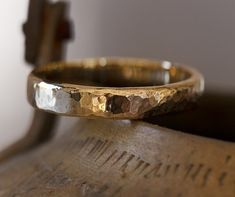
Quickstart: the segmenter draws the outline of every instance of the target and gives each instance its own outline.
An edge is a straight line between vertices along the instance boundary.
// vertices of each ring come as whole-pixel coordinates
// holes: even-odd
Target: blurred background
[[[126,56],[152,58],[184,63],[193,66],[202,72],[206,79],[206,88],[233,92],[235,87],[234,67],[235,57],[234,53],[235,45],[234,37],[235,33],[234,18],[235,20],[235,0],[199,0],[195,1],[181,0],[176,1],[168,0],[120,0],[116,1],[112,0],[88,0],[84,1],[80,0],[70,0],[71,4],[71,14],[70,18],[74,21],[76,35],[74,41],[69,43],[68,48],[67,59],[75,59],[83,57],[106,56]],[[0,55],[0,81],[1,85],[0,102],[0,149],[4,148],[24,135],[31,120],[32,113],[32,109],[27,102],[26,97],[26,84],[27,76],[31,69],[24,61],[24,39],[21,26],[26,19],[28,4],[28,0],[19,0],[17,1],[10,0],[6,1],[2,1],[0,7]],[[60,127],[69,127],[70,118],[64,118]]]

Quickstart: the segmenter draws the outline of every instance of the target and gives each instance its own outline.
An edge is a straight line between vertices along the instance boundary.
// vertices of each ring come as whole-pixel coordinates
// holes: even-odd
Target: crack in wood
[[[112,166],[114,166],[128,153],[125,151],[123,151],[121,155],[113,162]]]
[[[103,149],[104,148],[102,147],[101,152],[97,157],[95,160],[95,162],[99,160],[104,154],[105,153],[106,153],[109,148],[110,148],[113,143],[112,141],[108,142],[108,140],[106,144],[105,142],[105,146],[107,143],[107,146],[105,147],[104,145],[105,148]],[[104,150],[102,152],[102,149]]]
[[[110,154],[110,155],[103,163],[101,166],[103,166],[110,161],[113,156],[119,151],[115,150]]]

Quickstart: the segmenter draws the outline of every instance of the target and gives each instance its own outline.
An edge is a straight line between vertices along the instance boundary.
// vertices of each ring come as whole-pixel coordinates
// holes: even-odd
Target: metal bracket
[[[25,57],[26,61],[34,65],[43,64],[52,61],[57,61],[63,58],[65,53],[64,46],[66,41],[72,38],[71,24],[67,18],[68,3],[60,1],[53,3],[47,0],[31,0],[29,5],[28,18],[27,22],[23,26],[23,30],[25,34]]]
[[[25,34],[25,57],[26,61],[34,66],[39,66],[43,64],[46,64],[52,61],[57,61],[63,59],[65,52],[65,42],[72,38],[72,26],[67,17],[68,9],[68,3],[61,1],[55,2],[51,2],[48,0],[30,0],[28,14],[28,18],[27,22],[23,26],[23,30]],[[53,136],[53,131],[57,121],[57,116],[41,111],[35,110],[32,122],[30,127],[25,137],[20,140],[11,146],[7,149],[0,153],[0,161],[2,161],[31,149],[48,140]]]

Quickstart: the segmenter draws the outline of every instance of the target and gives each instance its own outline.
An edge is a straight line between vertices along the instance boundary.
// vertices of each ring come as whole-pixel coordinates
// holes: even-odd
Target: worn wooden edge
[[[24,155],[19,156],[7,162],[0,167],[0,189],[2,196],[7,195],[31,196],[37,194],[43,196],[182,196],[234,196],[235,192],[235,144],[230,142],[207,138],[168,129],[151,124],[137,121],[88,120],[82,118],[74,127],[59,138],[51,142]]]

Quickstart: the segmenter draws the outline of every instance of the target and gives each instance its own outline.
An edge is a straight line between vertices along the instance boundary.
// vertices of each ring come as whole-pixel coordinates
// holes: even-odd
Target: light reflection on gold
[[[70,63],[65,62],[52,64],[36,68],[29,76],[28,81],[28,99],[32,105],[39,109],[70,116],[86,116],[122,119],[137,119],[152,115],[158,115],[184,108],[189,103],[194,102],[202,93],[204,89],[204,80],[200,73],[188,67],[179,65],[176,66],[169,62],[162,62],[150,60],[127,58],[98,58],[94,59],[87,59],[76,62]],[[46,103],[39,104],[42,101]],[[85,84],[88,80],[88,85]],[[59,87],[59,89],[54,88]]]

